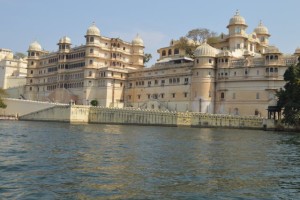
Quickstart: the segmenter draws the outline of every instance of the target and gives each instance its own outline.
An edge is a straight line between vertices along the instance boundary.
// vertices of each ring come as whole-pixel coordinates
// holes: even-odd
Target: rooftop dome
[[[138,34],[137,35],[132,41],[132,44],[135,45],[143,46],[144,44],[143,40],[142,40]]]
[[[206,41],[203,44],[197,47],[194,53],[195,57],[215,57],[217,52],[217,50],[209,45]]]
[[[247,26],[246,22],[244,18],[245,17],[240,16],[239,11],[237,10],[235,15],[230,19],[229,24],[227,27],[227,28],[232,25],[243,25]]]
[[[269,34],[267,27],[264,26],[261,21],[260,21],[259,25],[254,29],[254,32],[257,34],[264,35],[262,34],[266,35],[270,35]]]
[[[269,53],[277,54],[281,54],[281,53],[277,47],[273,46],[268,46],[265,51],[265,54],[271,54]]]
[[[295,49],[295,53],[293,54],[300,54],[300,47],[298,47]]]
[[[64,43],[71,44],[71,39],[69,37],[65,36],[63,37],[59,40],[59,43]]]
[[[96,25],[95,24],[94,22],[87,30],[86,35],[91,35],[100,36],[100,31]]]
[[[42,49],[41,45],[36,41],[34,41],[34,42],[30,44],[28,50],[31,51],[41,51]]]

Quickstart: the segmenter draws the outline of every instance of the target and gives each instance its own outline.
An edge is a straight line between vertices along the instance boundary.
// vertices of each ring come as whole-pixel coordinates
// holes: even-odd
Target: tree
[[[186,55],[192,58],[194,58],[194,51],[197,47],[197,46],[205,41],[206,41],[210,44],[215,42],[217,39],[216,34],[217,36],[217,33],[205,28],[197,28],[195,29],[189,30],[185,37],[180,37],[180,39],[175,43],[175,47],[181,49],[185,50]]]
[[[0,108],[6,108],[7,106],[3,101],[1,97],[5,95],[6,94],[4,90],[0,88]]]
[[[218,34],[217,33],[210,30],[206,28],[195,28],[197,29],[193,29],[188,32],[186,36],[187,38],[192,39],[195,43],[195,44],[199,43],[203,43],[204,41],[210,39],[208,38],[214,37]]]
[[[152,59],[152,55],[149,53],[145,53],[144,55],[144,59],[143,57],[144,64],[148,62]]]
[[[283,121],[289,125],[295,126],[299,127],[300,125],[300,62],[296,65],[290,66],[286,71],[284,75],[284,79],[287,83],[285,84],[284,89],[280,89],[276,94],[278,98],[277,106],[279,106],[279,108],[283,109],[283,115],[284,117]]]
[[[18,59],[22,58],[22,59],[26,57],[27,56],[23,53],[19,52],[15,52],[14,56],[12,56],[16,59]]]
[[[197,45],[195,43],[191,42],[190,41],[187,37],[180,37],[180,38],[174,45],[175,47],[179,49],[183,49],[184,50],[186,55],[192,58],[194,58],[194,50],[196,49]]]
[[[97,100],[93,100],[89,103],[93,106],[98,106],[98,101]]]

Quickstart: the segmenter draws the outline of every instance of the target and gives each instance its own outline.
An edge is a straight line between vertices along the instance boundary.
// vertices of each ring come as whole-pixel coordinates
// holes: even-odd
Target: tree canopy
[[[192,58],[194,58],[194,51],[197,47],[197,46],[205,41],[209,42],[207,43],[213,42],[217,39],[216,38],[217,33],[205,28],[197,28],[189,31],[188,32],[186,35],[187,36],[180,37],[180,38],[175,45],[177,48],[185,50],[186,55]],[[192,41],[194,42],[189,42]]]
[[[19,52],[15,52],[14,57],[16,59],[24,58],[27,56],[23,53]]]
[[[218,34],[217,33],[206,28],[195,28],[197,29],[193,29],[189,31],[188,32],[186,36],[187,38],[192,39],[195,43],[195,44],[199,43],[203,43],[204,41],[210,39],[208,38],[214,37]]]
[[[3,101],[1,97],[3,97],[5,95],[5,91],[4,90],[0,88],[0,108],[6,108],[7,106]]]
[[[149,53],[145,53],[144,55],[144,59],[143,57],[144,64],[148,62],[152,59],[152,55]]]
[[[277,105],[278,106],[283,109],[284,122],[289,125],[291,125],[299,127],[300,125],[300,62],[296,65],[290,66],[286,71],[284,75],[284,79],[287,83],[285,84],[284,89],[280,89],[277,93],[278,100]]]

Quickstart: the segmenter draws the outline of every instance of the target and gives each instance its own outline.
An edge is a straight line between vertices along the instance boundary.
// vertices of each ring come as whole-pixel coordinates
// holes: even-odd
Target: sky
[[[29,45],[35,40],[39,42],[43,49],[50,51],[58,51],[57,41],[62,37],[67,36],[71,38],[73,46],[78,46],[85,43],[84,35],[89,26],[94,22],[101,32],[101,35],[108,37],[118,37],[129,42],[138,34],[144,41],[145,49],[145,53],[151,53],[153,57],[148,65],[153,64],[158,58],[157,49],[168,46],[171,40],[185,36],[188,31],[195,28],[207,28],[220,34],[229,32],[226,27],[238,8],[241,16],[243,16],[248,24],[247,33],[251,33],[261,20],[268,29],[271,35],[269,44],[277,46],[282,53],[294,53],[295,49],[300,46],[300,26],[298,13],[300,9],[300,0],[278,0],[274,1],[262,0],[253,0],[249,1],[241,0],[184,0],[113,0],[115,1],[90,0],[0,0],[0,15],[1,19],[0,40],[0,48],[8,48],[15,52],[19,52],[26,53]]]

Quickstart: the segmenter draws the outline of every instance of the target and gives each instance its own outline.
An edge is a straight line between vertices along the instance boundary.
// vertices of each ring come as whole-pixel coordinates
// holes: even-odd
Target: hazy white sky
[[[227,33],[227,26],[230,18],[234,15],[236,10],[239,9],[240,15],[244,17],[248,26],[247,32],[250,34],[262,19],[264,26],[267,26],[271,35],[270,44],[276,45],[283,53],[293,53],[295,49],[300,45],[300,25],[299,20],[300,0],[275,0],[277,1],[257,0],[246,1],[242,0],[185,0],[116,0],[112,1],[90,0],[85,1],[81,0],[0,0],[0,18],[1,16],[0,48],[7,48],[11,49],[15,52],[26,52],[30,43],[36,40],[40,43],[45,50],[53,51],[57,50],[57,43],[60,38],[65,35],[71,38],[73,46],[85,43],[84,36],[88,27],[94,22],[99,28],[102,35],[110,37],[119,37],[126,41],[131,41],[138,32],[143,39],[145,46],[145,52],[153,54],[152,64],[158,58],[157,49],[168,45],[171,39],[177,39],[181,36],[184,36],[190,29],[202,27],[210,29],[218,33]]]

